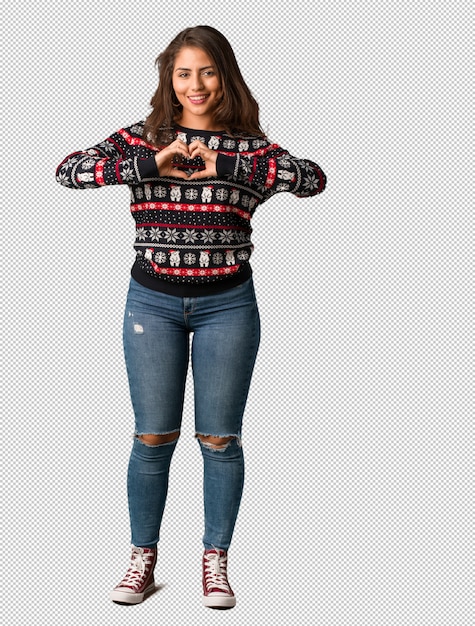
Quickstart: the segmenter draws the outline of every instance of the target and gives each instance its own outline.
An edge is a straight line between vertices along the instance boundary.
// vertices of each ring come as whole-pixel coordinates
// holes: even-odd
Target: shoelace
[[[120,584],[120,586],[128,586],[134,588],[142,583],[142,578],[145,572],[145,567],[149,564],[151,556],[150,554],[144,554],[143,550],[139,548],[134,548],[131,557],[131,564],[124,578]]]
[[[206,586],[208,590],[216,588],[216,589],[220,589],[226,592],[231,592],[227,578],[227,555],[221,555],[217,550],[217,554],[209,553],[204,555],[205,561],[205,572]]]

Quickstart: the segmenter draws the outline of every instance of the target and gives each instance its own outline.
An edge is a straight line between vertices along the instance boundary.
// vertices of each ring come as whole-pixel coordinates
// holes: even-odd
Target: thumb
[[[216,175],[216,172],[214,172],[208,167],[200,171],[194,172],[188,179],[190,180],[208,178]]]

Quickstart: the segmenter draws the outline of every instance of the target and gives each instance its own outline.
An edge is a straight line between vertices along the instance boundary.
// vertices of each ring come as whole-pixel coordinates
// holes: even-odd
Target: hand
[[[217,152],[208,148],[203,142],[196,140],[188,146],[185,142],[177,139],[155,155],[155,159],[160,176],[166,177],[168,176],[191,180],[217,176],[216,166],[217,156]],[[197,157],[201,157],[205,164],[205,169],[194,173],[190,176],[181,169],[177,169],[182,159],[193,159]]]
[[[196,140],[188,146],[190,157],[192,159],[197,157],[201,157],[205,164],[205,169],[194,173],[188,178],[191,180],[218,176],[217,175],[216,164],[218,153],[214,150],[209,149],[204,143],[198,140]]]
[[[183,158],[189,158],[189,153],[187,144],[178,139],[173,142],[155,154],[155,159],[160,177],[173,177],[187,179],[189,178],[187,173],[177,168]]]

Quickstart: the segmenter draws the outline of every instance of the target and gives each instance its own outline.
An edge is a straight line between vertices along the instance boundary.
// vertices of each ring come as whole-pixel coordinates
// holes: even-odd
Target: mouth
[[[191,103],[195,105],[200,105],[204,103],[209,98],[209,94],[204,94],[200,95],[194,96],[189,96],[188,98]]]

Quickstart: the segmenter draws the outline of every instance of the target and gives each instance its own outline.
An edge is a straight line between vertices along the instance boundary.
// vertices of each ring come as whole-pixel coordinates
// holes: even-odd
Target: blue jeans
[[[197,435],[209,435],[217,437],[232,437],[228,445],[220,449],[211,448],[199,439],[203,459],[204,475],[203,487],[205,522],[203,541],[205,548],[215,547],[227,550],[230,544],[240,504],[244,479],[244,462],[241,438],[243,416],[260,338],[259,316],[252,278],[241,285],[216,294],[190,298],[177,297],[148,289],[131,279],[126,305],[123,336],[125,357],[132,403],[135,415],[135,436],[128,468],[128,496],[132,543],[140,547],[155,547],[159,540],[161,522],[166,502],[170,462],[178,440],[154,446],[143,443],[139,435],[165,435],[180,432],[190,350],[189,341],[192,334],[191,354],[194,389],[195,429]]]

